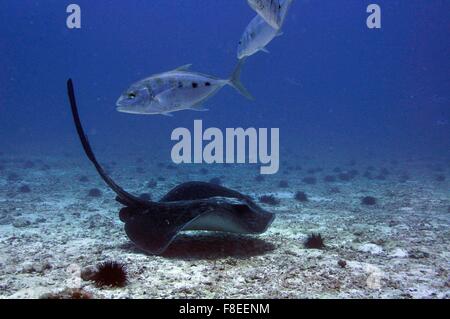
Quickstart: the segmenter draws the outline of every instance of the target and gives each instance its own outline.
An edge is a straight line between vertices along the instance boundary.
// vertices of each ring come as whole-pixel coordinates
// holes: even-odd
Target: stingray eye
[[[135,99],[136,97],[136,93],[132,92],[128,94],[128,98],[131,99]]]

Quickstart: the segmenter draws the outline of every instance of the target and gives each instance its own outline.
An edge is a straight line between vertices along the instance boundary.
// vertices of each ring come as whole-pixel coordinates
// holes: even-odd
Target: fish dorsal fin
[[[173,70],[174,71],[187,71],[191,68],[192,64],[187,64],[182,66],[181,66]]]

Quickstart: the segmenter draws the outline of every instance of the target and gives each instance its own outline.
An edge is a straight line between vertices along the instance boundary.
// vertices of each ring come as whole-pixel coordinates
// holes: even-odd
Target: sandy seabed
[[[409,160],[405,162],[388,161],[362,165],[357,163],[334,165],[306,162],[299,167],[294,157],[282,166],[280,174],[256,181],[257,169],[253,167],[203,166],[178,167],[165,163],[147,165],[137,158],[126,164],[106,163],[108,170],[125,189],[136,194],[149,193],[156,200],[179,183],[191,180],[207,181],[215,176],[221,178],[223,185],[253,196],[256,202],[261,195],[272,194],[281,201],[275,206],[260,204],[266,209],[276,213],[276,220],[267,232],[260,236],[242,236],[202,232],[185,233],[176,240],[162,256],[150,256],[140,251],[127,239],[118,216],[120,206],[84,158],[64,157],[25,157],[6,154],[0,157],[0,296],[4,298],[40,298],[77,288],[93,298],[450,298],[450,168],[447,160]],[[115,260],[125,264],[130,278],[124,288],[99,288],[93,282],[81,280],[80,272],[105,260]],[[325,250],[306,249],[303,244],[308,235],[314,232],[321,234],[325,241]],[[364,196],[374,196],[378,202],[372,206],[362,205],[361,200]],[[301,203],[293,198],[297,191],[304,191],[310,200]],[[91,188],[98,188],[102,194],[98,197],[87,196]],[[302,180],[308,176],[317,178],[315,185]],[[326,175],[335,175],[336,181],[324,182]],[[353,175],[348,181],[345,174],[351,170]],[[280,180],[286,180],[288,185],[279,186]],[[146,185],[151,180],[157,185]]]

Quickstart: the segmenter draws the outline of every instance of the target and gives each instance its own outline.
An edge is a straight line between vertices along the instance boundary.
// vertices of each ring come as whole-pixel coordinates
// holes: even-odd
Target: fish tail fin
[[[247,58],[242,58],[244,59],[240,59],[238,64],[235,69],[229,80],[229,84],[234,88],[242,95],[249,99],[250,100],[254,100],[254,98],[250,93],[244,86],[240,80],[242,67],[246,59]]]
[[[280,26],[284,26],[283,25],[287,16],[287,14],[294,0],[286,0],[281,4],[282,6],[282,10],[281,8],[280,15],[281,21]]]

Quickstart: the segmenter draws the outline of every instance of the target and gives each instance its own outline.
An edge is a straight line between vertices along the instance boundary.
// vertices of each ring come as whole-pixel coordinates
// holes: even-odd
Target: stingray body
[[[199,182],[190,182],[179,185],[164,196],[160,202],[152,202],[141,199],[125,191],[110,178],[98,162],[93,152],[85,134],[80,120],[72,81],[70,79],[67,84],[70,103],[75,125],[85,153],[107,185],[117,194],[116,200],[125,206],[121,210],[119,215],[121,220],[125,225],[126,234],[135,245],[148,253],[157,255],[162,254],[181,231],[193,230],[218,231],[241,234],[260,234],[266,231],[274,219],[274,214],[266,211],[253,202],[251,198],[236,191],[214,184]]]

